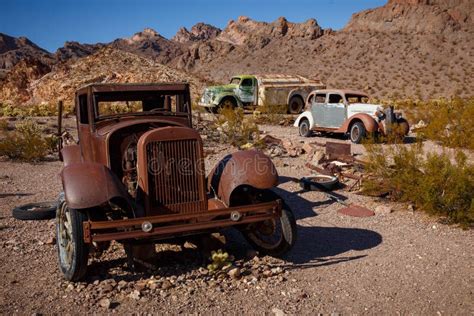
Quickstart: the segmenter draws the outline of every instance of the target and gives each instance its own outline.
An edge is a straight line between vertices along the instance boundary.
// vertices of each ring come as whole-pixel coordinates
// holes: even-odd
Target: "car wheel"
[[[309,119],[302,119],[299,124],[299,132],[300,136],[305,137],[309,137],[311,134],[310,124],[308,120]]]
[[[69,208],[66,202],[62,202],[58,208],[56,216],[56,234],[58,249],[59,263],[60,269],[66,279],[70,281],[79,281],[86,275],[89,247],[84,241],[83,230],[83,222],[88,220],[87,215],[82,212]]]
[[[351,126],[350,131],[350,140],[354,143],[358,144],[365,138],[367,133],[364,124],[361,122],[356,122]]]
[[[298,96],[295,96],[291,98],[289,103],[288,112],[291,114],[298,114],[302,111],[304,104],[304,102],[302,98]]]
[[[56,214],[57,205],[57,201],[52,201],[50,202],[46,202],[26,204],[21,206],[15,207],[12,211],[12,215],[15,219],[22,220],[40,220],[51,219],[55,218]]]
[[[237,107],[237,103],[236,103],[235,99],[229,97],[225,97],[219,104],[219,108],[222,109],[233,109]]]
[[[283,201],[282,216],[278,219],[273,219],[248,225],[243,231],[243,234],[246,239],[252,246],[255,249],[264,255],[268,255],[278,257],[283,255],[291,249],[296,240],[296,221],[290,208]],[[275,201],[273,200],[282,199],[275,193],[268,190],[263,190],[258,192],[254,204],[264,202]]]

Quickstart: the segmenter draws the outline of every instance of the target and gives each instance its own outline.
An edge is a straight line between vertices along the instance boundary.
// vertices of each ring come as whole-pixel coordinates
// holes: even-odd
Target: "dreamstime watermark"
[[[185,177],[194,176],[206,176],[205,163],[205,158],[193,159],[188,157],[184,158],[176,158],[172,157],[168,158],[161,155],[160,156],[149,159],[147,165],[148,173],[154,176],[176,176],[176,175]],[[249,174],[253,174],[257,176],[276,175],[277,173],[276,169],[273,164],[268,158],[256,155],[252,157],[233,159],[231,155],[229,155],[219,162],[215,168],[215,173],[229,175],[236,178],[244,177]]]

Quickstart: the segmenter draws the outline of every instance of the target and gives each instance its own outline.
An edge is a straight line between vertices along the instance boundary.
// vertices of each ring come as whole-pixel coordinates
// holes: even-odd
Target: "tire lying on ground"
[[[15,219],[22,220],[40,220],[53,219],[56,215],[57,201],[49,201],[51,202],[46,202],[32,203],[23,205],[16,207],[12,210],[12,215]]]

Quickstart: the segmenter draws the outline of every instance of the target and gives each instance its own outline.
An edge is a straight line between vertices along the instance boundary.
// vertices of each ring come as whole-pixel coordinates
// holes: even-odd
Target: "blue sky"
[[[198,22],[205,22],[224,29],[229,20],[244,15],[260,21],[272,21],[281,16],[285,16],[291,22],[301,22],[314,17],[323,28],[341,29],[349,20],[353,13],[366,9],[384,5],[387,0],[234,0],[228,1],[214,0],[80,0],[1,0],[0,7],[0,32],[15,36],[25,36],[40,46],[50,51],[54,51],[68,40],[72,40],[86,43],[107,42],[120,37],[127,37],[147,27],[151,27],[167,38],[172,37],[182,25],[188,28]]]

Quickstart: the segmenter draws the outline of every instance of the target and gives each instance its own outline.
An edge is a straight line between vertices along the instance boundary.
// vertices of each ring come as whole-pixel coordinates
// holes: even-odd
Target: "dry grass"
[[[252,147],[259,146],[260,142],[259,130],[255,119],[249,116],[245,116],[242,108],[239,107],[235,109],[224,108],[219,110],[219,114],[215,118],[214,124],[216,129],[220,132],[220,141],[240,148]]]

